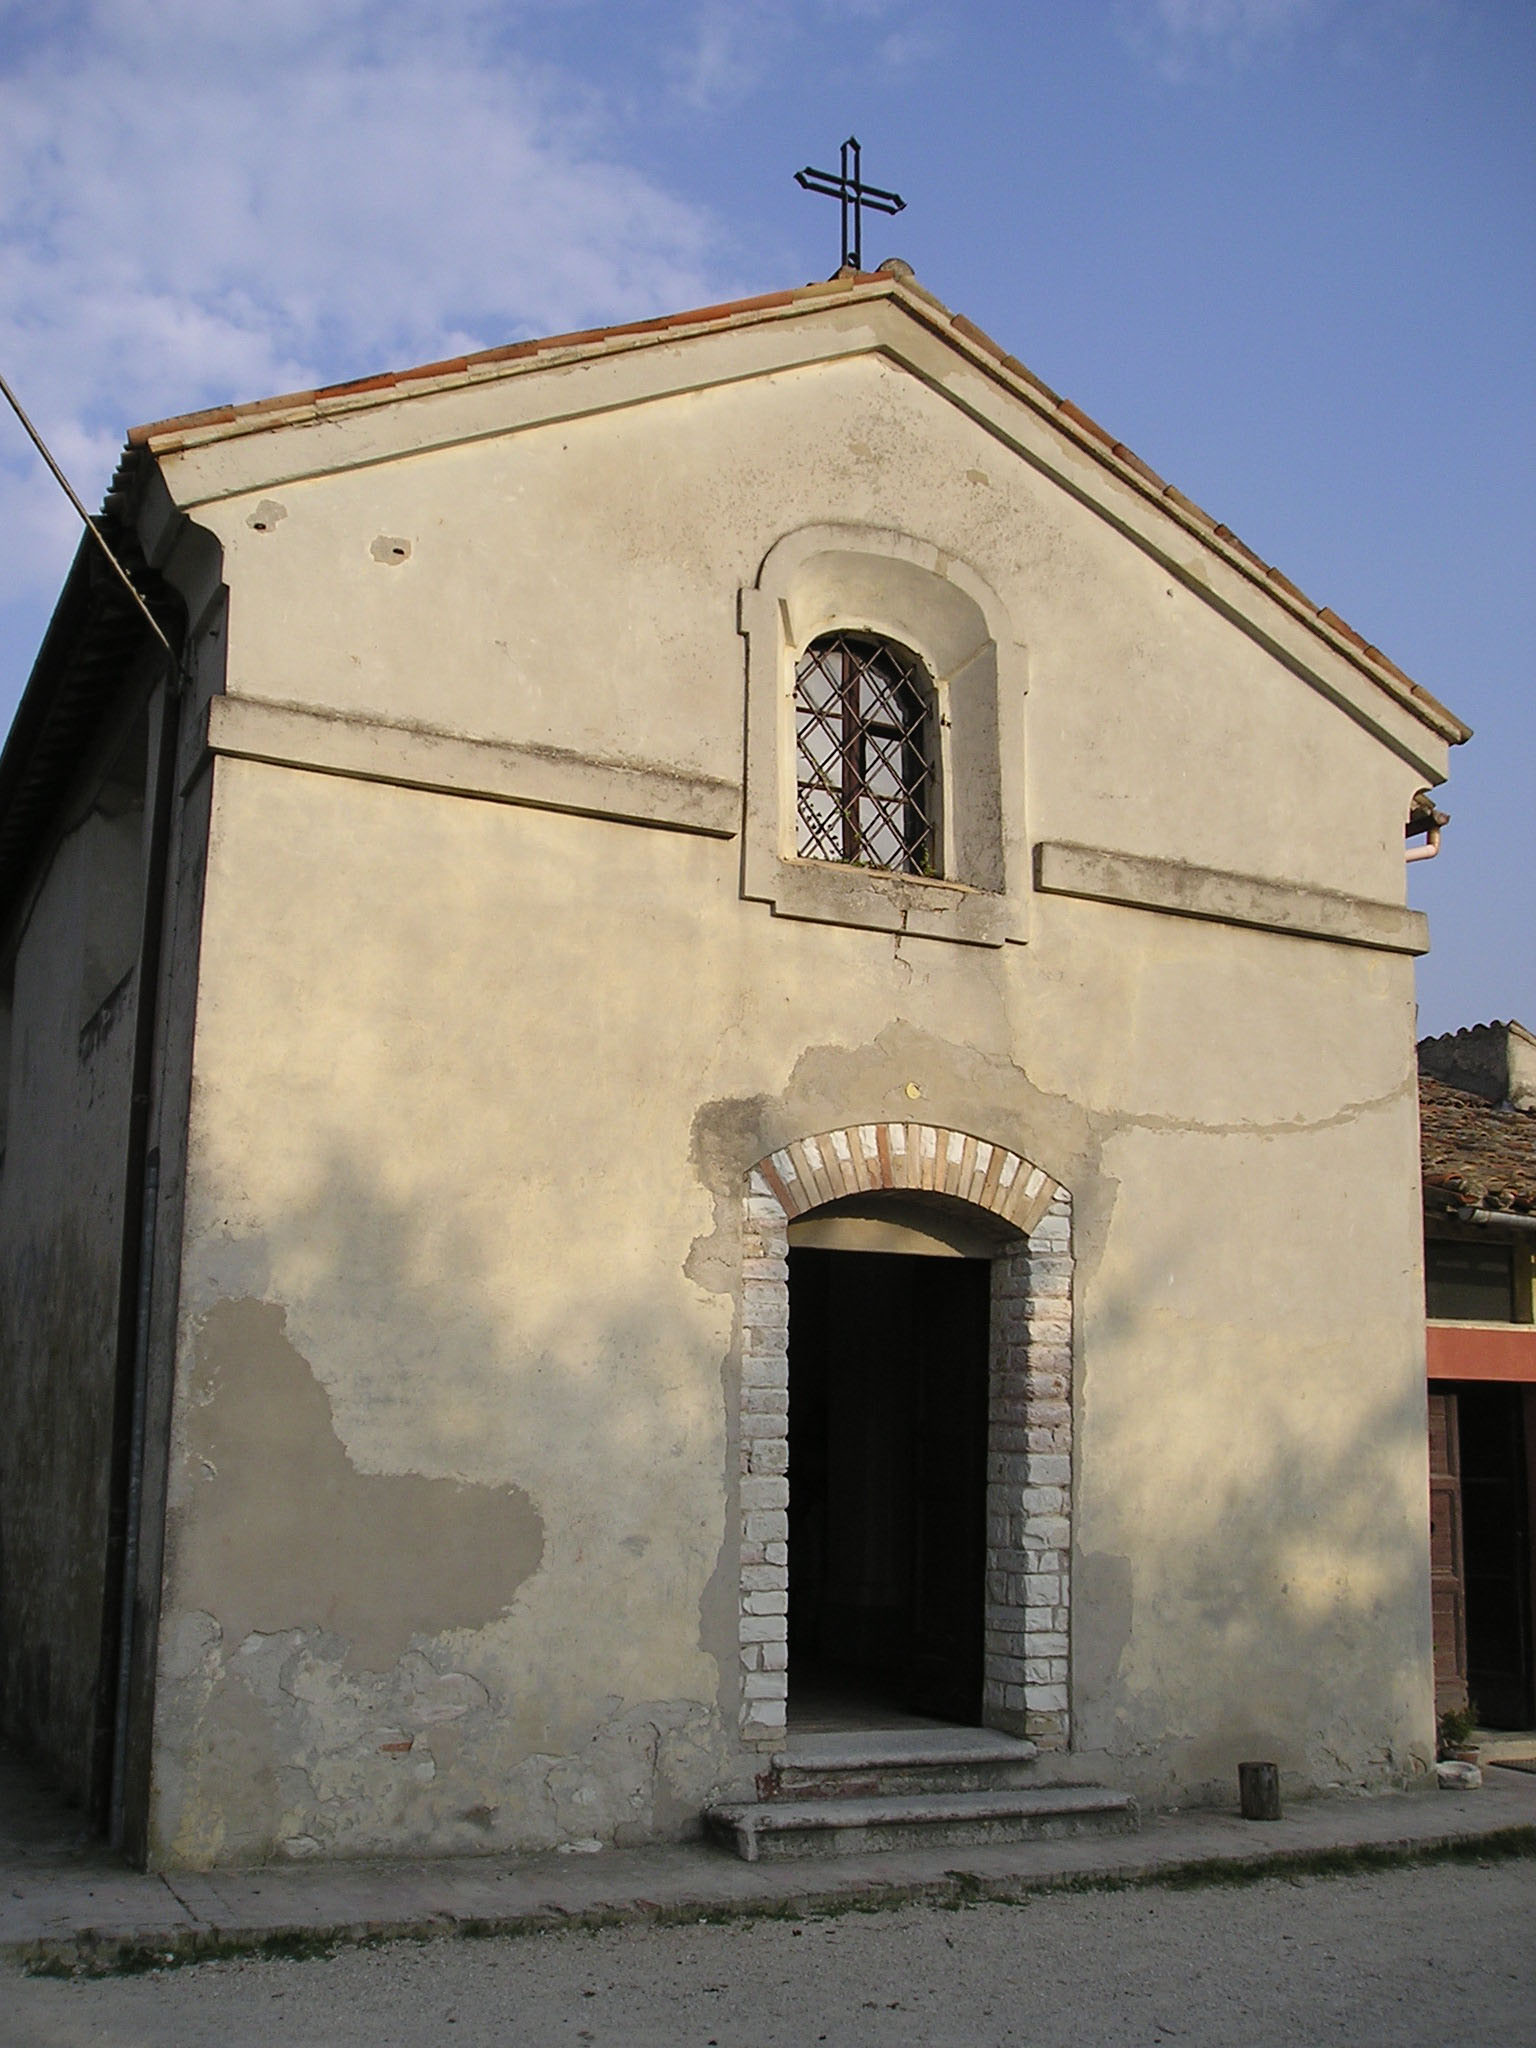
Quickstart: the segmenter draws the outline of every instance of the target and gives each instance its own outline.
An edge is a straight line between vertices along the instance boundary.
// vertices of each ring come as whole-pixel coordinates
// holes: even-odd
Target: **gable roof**
[[[824,283],[623,324],[511,344],[402,370],[237,405],[215,407],[135,427],[128,436],[129,450],[160,458],[222,441],[340,417],[410,398],[466,387],[553,364],[569,364],[724,330],[750,327],[835,306],[888,301],[979,367],[1135,492],[1159,508],[1283,608],[1446,742],[1457,744],[1470,737],[1470,728],[1329,608],[1318,604],[1068,399],[1059,396],[983,331],[918,285],[905,263],[892,263],[875,272],[844,272]]]

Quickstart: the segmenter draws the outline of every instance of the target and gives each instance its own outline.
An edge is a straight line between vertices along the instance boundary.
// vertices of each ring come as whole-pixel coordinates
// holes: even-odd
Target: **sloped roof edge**
[[[83,758],[124,685],[145,655],[161,656],[143,617],[90,538],[82,535],[0,753],[0,922],[7,918]],[[180,603],[142,559],[132,527],[109,510],[103,512],[101,527],[172,642],[181,632]],[[111,508],[124,474],[121,468],[106,496]]]
[[[974,323],[954,312],[907,274],[845,271],[826,282],[622,324],[514,343],[401,370],[246,403],[211,408],[137,426],[128,433],[128,450],[157,455],[485,380],[559,358],[567,360],[790,316],[832,303],[890,299],[1010,389],[1065,435],[1267,593],[1451,745],[1470,738],[1471,728],[1328,607],[1319,605],[1071,401],[1060,396]]]

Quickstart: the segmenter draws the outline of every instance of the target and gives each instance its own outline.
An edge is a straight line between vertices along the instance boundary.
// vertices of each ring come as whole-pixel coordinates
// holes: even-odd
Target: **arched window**
[[[938,871],[937,801],[932,684],[919,661],[904,649],[866,634],[836,633],[814,641],[797,666],[795,696],[797,767],[797,852],[803,857],[906,874],[935,875]]]

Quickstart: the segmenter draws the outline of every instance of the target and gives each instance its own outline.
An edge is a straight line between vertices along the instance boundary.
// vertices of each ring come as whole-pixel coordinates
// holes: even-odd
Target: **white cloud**
[[[1178,81],[1214,57],[1241,65],[1280,45],[1330,11],[1332,0],[1128,0],[1119,13],[1125,39],[1167,79]]]
[[[689,111],[706,114],[719,112],[748,98],[778,66],[804,29],[795,0],[703,0],[692,15],[686,40],[670,51],[664,62],[674,97]]]
[[[606,153],[604,105],[561,74],[520,61],[508,41],[519,17],[503,0],[437,0],[431,11],[400,0],[80,0],[0,3],[0,197],[0,363],[89,503],[106,483],[125,425],[146,418],[698,301],[720,287],[708,278],[711,220]],[[0,419],[0,516],[13,539],[0,562],[0,606],[56,587],[74,535],[9,416]]]
[[[908,0],[700,0],[689,13],[686,35],[664,56],[673,99],[691,113],[713,114],[742,102],[797,56],[803,64],[825,65],[828,50],[843,50],[847,60],[896,72],[928,62],[949,45],[949,30],[926,5],[914,14]]]
[[[931,27],[919,27],[891,32],[878,45],[878,61],[887,71],[900,72],[927,65],[941,57],[949,48],[951,39],[947,33]]]
[[[1451,28],[1459,0],[1119,0],[1118,19],[1124,41],[1164,78],[1174,83],[1211,73],[1214,68],[1244,68],[1289,49],[1304,35],[1320,41],[1336,62],[1354,67],[1369,66],[1374,52],[1390,48],[1406,34],[1421,35],[1425,27]]]
[[[760,44],[767,9],[753,4],[730,4],[730,0],[712,0],[696,14],[688,41],[673,52],[668,63],[674,93],[684,106],[698,112],[715,111],[746,96],[758,82],[762,67]]]

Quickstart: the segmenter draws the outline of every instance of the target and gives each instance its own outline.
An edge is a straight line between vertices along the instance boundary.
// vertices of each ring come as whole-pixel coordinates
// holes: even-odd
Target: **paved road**
[[[1536,1860],[1190,1890],[1039,1896],[1019,1905],[846,1914],[835,1918],[394,1945],[320,1960],[207,1963],[129,1979],[50,1981],[0,1971],[0,2041],[13,2048],[412,2048],[447,2043],[469,2048],[705,2048],[1025,2048],[1251,2048],[1346,2043],[1352,2048],[1536,2048]]]

